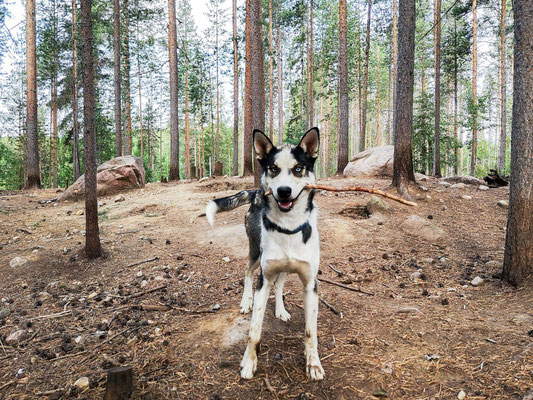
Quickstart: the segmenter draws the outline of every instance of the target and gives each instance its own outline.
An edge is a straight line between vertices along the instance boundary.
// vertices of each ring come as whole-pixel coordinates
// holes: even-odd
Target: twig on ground
[[[265,385],[268,391],[276,398],[278,398],[276,390],[273,388],[269,381],[268,377],[265,377],[264,380]]]
[[[147,294],[157,291],[162,290],[167,288],[167,285],[164,285],[154,288],[141,292],[131,295],[125,297],[128,299],[141,297]]]
[[[56,361],[68,358],[75,357],[79,355],[81,355],[87,353],[87,351],[81,351],[81,352],[69,354],[54,358],[49,361],[53,362],[57,362]]]
[[[325,300],[323,298],[319,298],[322,303],[331,311],[336,315],[340,316],[341,320],[343,318],[343,314],[336,309],[330,304]]]
[[[140,261],[135,262],[128,265],[124,267],[124,269],[129,268],[140,265],[146,263],[159,260],[159,257],[155,256],[155,257],[148,259]]]
[[[358,288],[351,287],[343,284],[332,281],[322,278],[317,278],[319,281],[327,283],[346,289],[354,292],[358,292],[364,294],[372,296],[374,295],[374,293],[368,292],[365,291]]]
[[[30,321],[38,319],[49,319],[62,317],[67,315],[72,314],[72,310],[68,310],[57,313],[45,315],[38,316],[27,318],[26,321]]]
[[[8,355],[3,344],[2,340],[0,340],[0,346],[1,346],[4,353],[7,358]]]
[[[128,231],[118,232],[115,234],[119,235],[128,234],[133,234],[138,232],[141,230],[132,230]]]
[[[131,305],[127,305],[121,306],[113,310],[114,311],[130,308],[141,308],[145,310],[146,311],[169,311],[173,308],[172,307],[168,305],[146,304],[135,304]]]
[[[100,343],[95,346],[92,350],[93,351],[107,343],[111,341],[117,337],[125,333],[130,330],[136,330],[140,328],[141,327],[129,327],[123,330],[122,330],[116,334],[107,339]]]
[[[1,386],[0,385],[0,390],[1,390],[8,387],[9,386],[17,382],[17,380],[12,380],[10,381],[5,384]]]
[[[328,264],[328,267],[335,272],[336,272],[339,277],[342,277],[344,274],[345,273],[341,271],[336,269],[330,264]]]

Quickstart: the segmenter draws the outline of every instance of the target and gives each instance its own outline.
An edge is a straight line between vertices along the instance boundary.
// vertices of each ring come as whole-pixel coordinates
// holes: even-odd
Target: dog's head
[[[277,148],[264,133],[259,130],[253,130],[253,142],[257,158],[262,168],[261,182],[265,190],[272,190],[272,194],[282,212],[289,212],[307,184],[313,184],[315,180],[314,165],[318,156],[319,142],[319,129],[315,127],[305,133],[297,146],[285,145]]]

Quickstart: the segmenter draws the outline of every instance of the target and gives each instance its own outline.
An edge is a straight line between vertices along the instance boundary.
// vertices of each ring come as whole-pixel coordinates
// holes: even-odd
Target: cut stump
[[[117,367],[109,369],[104,400],[126,400],[131,398],[133,391],[133,371],[131,366],[125,366],[123,367]]]

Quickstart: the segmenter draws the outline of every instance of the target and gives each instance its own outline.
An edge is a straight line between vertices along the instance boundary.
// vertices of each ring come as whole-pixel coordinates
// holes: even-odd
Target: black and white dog
[[[264,315],[271,287],[275,285],[275,316],[285,322],[291,318],[283,303],[283,286],[287,273],[297,273],[303,285],[305,316],[305,335],[304,339],[307,376],[314,380],[323,379],[324,373],[318,353],[317,332],[318,300],[316,279],[319,266],[319,239],[317,227],[317,209],[313,202],[314,191],[305,188],[307,184],[315,183],[314,167],[319,147],[319,128],[312,128],[302,138],[298,146],[284,145],[278,148],[259,130],[253,131],[253,142],[256,154],[262,169],[261,184],[258,190],[243,191],[233,196],[210,201],[206,208],[206,217],[212,226],[216,212],[230,210],[247,203],[251,204],[245,220],[245,225],[249,241],[249,265],[245,275],[243,296],[240,307],[241,313],[248,313],[253,308],[248,344],[241,363],[241,377],[247,379],[252,378],[257,368],[257,357]],[[261,267],[254,299],[252,289],[253,273],[259,264]]]

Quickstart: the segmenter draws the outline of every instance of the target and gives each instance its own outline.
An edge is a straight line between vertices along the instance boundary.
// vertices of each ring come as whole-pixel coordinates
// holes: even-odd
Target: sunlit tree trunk
[[[472,33],[473,37],[472,54],[472,91],[474,111],[472,122],[472,143],[470,167],[470,175],[475,176],[476,165],[477,161],[478,128],[477,115],[478,113],[477,108],[478,104],[477,91],[477,0],[473,0],[472,3],[473,25],[473,29]]]
[[[397,4],[398,0],[393,0],[393,6],[392,10],[393,14],[392,29],[392,48],[393,56],[392,54],[393,62],[392,90],[393,96],[392,113],[393,127],[394,125],[395,114],[396,106],[396,94],[397,72],[397,62],[398,48],[397,41],[398,37],[397,20]],[[389,133],[390,137],[392,135]]]
[[[340,0],[339,3],[339,85],[338,89],[339,93],[339,120],[338,145],[337,174],[342,174],[344,169],[348,162],[348,123],[349,115],[348,100],[347,47],[347,9],[346,0]]]
[[[366,39],[365,55],[364,68],[362,104],[361,130],[360,134],[359,143],[359,151],[363,151],[365,148],[366,140],[367,118],[367,101],[368,79],[369,60],[370,46],[370,32],[371,14],[372,0],[368,0]]]
[[[73,81],[72,111],[73,119],[73,162],[74,182],[79,178],[80,174],[79,144],[78,107],[78,91],[77,58],[77,15],[76,0],[72,0],[72,17],[73,57],[72,67]]]
[[[238,144],[239,134],[239,114],[238,110],[239,104],[239,85],[238,62],[238,49],[237,26],[237,0],[232,0],[233,10],[233,35],[232,39],[233,43],[234,63],[234,74],[233,78],[234,88],[234,104],[233,139],[233,176],[238,175],[239,171],[239,148]]]
[[[243,134],[244,138],[243,143],[243,155],[244,159],[243,168],[243,175],[246,176],[253,175],[254,172],[253,167],[254,160],[253,156],[252,131],[254,129],[252,126],[252,83],[251,54],[251,6],[252,0],[246,0],[245,33],[245,76],[244,99],[244,130]]]
[[[124,37],[123,35],[124,43],[124,72],[123,76],[124,78],[126,123],[126,128],[125,143],[126,147],[124,150],[124,154],[132,154],[132,123],[131,104],[130,61],[129,38],[129,9],[128,0],[125,0],[123,10],[124,16],[123,20],[124,26]]]
[[[177,50],[176,12],[175,4],[175,0],[168,0],[169,16],[169,56],[170,78],[170,159],[169,180],[179,180],[179,154],[178,109],[178,73]]]
[[[440,148],[440,53],[441,31],[441,0],[434,0],[434,59],[435,81],[435,115],[434,134],[433,175],[438,178],[441,177]]]
[[[282,69],[281,40],[281,25],[280,18],[278,17],[277,26],[277,61],[278,83],[278,144],[281,144],[283,140],[283,92]],[[282,0],[278,0],[278,16],[279,16],[279,4]]]
[[[122,145],[123,141],[121,129],[122,129],[121,80],[121,62],[120,39],[120,0],[114,0],[113,23],[113,41],[114,63],[114,85],[115,105],[114,103],[115,111],[115,156],[118,157],[124,154]]]
[[[377,59],[376,82],[376,145],[380,147],[382,143],[381,128],[380,120],[381,116],[381,111],[380,88],[380,51],[378,47],[377,52]]]
[[[271,141],[274,141],[274,80],[273,67],[274,63],[273,44],[273,20],[272,22],[273,15],[272,4],[272,0],[269,0],[269,36],[268,34],[269,42],[269,136]]]
[[[189,113],[189,70],[188,54],[186,53],[184,54],[185,70],[185,158],[186,174],[185,178],[190,180],[191,176],[190,146]]]
[[[307,122],[307,129],[313,128],[314,124],[314,41],[313,18],[314,11],[313,9],[314,5],[313,0],[309,0],[309,9],[308,32],[308,60],[307,64],[308,70],[307,74],[308,78],[307,85],[307,116],[306,114]]]
[[[500,129],[499,146],[498,169],[503,172],[505,168],[506,154],[506,148],[507,112],[506,81],[506,64],[505,60],[506,56],[506,10],[506,0],[501,0],[501,12],[500,35]]]
[[[137,62],[138,84],[139,108],[139,118],[140,140],[140,154],[141,162],[144,166],[144,137],[143,126],[142,91],[142,79],[140,63],[140,50],[138,50],[137,55]],[[137,35],[137,40],[140,41],[139,26],[139,22],[137,17],[136,25]]]

